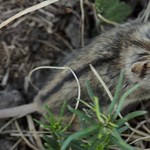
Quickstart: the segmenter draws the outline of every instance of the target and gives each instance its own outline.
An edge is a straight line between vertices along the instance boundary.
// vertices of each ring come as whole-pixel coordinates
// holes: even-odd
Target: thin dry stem
[[[137,19],[139,21],[147,22],[150,17],[150,1],[149,1],[146,8],[140,13]]]
[[[3,125],[0,129],[0,133],[6,128],[15,120],[19,118],[20,117],[16,117],[14,118],[13,118]]]
[[[84,9],[83,0],[80,0],[80,4],[81,14],[81,45],[83,48],[85,43],[84,42],[84,22],[85,18]]]
[[[17,142],[12,146],[10,150],[14,150],[19,144],[22,140],[21,137],[18,141],[17,139]]]
[[[77,83],[78,91],[77,101],[76,104],[75,109],[77,109],[79,105],[81,94],[81,88],[80,83],[78,79],[78,78],[73,70],[69,67],[63,67],[49,66],[41,66],[43,67],[38,67],[32,70],[29,75],[29,79],[31,83],[32,83],[30,79],[31,79],[32,74],[36,71],[42,69],[54,69],[63,70],[67,70],[71,71],[71,72],[73,75]],[[73,121],[75,117],[75,114],[73,114],[73,116],[69,124],[70,124],[70,126]]]
[[[148,136],[142,137],[137,139],[130,143],[131,144],[141,141],[147,139],[150,143],[150,135]]]
[[[113,99],[113,97],[110,91],[107,86],[103,80],[97,72],[94,67],[90,64],[90,67],[93,72],[97,78],[100,82],[102,86],[105,90],[108,95],[110,100],[112,101]]]
[[[136,133],[143,136],[147,136],[147,134],[145,134],[141,131],[138,130],[142,125],[146,123],[146,120],[145,120],[141,122],[134,128],[129,128],[133,131],[132,132],[130,135],[126,140],[126,142],[128,142],[132,136]]]
[[[34,136],[32,137],[34,137],[35,141],[37,144],[40,150],[44,150],[44,148],[40,137],[37,132],[35,128],[34,122],[31,115],[27,115],[28,127],[29,125],[30,132],[35,132],[31,134]]]
[[[115,22],[109,20],[105,18],[100,14],[97,14],[98,18],[105,22],[105,23],[110,24],[114,26],[118,26],[119,24]]]
[[[15,124],[17,129],[21,135],[22,138],[31,149],[36,150],[41,150],[39,149],[30,143],[27,138],[26,138],[22,132],[20,127],[17,121],[15,121]]]
[[[44,1],[40,3],[26,9],[20,12],[9,18],[0,24],[0,29],[4,27],[10,23],[18,18],[20,18],[20,17],[29,13],[37,10],[47,6],[53,3],[59,1],[57,0],[47,0],[45,1]]]

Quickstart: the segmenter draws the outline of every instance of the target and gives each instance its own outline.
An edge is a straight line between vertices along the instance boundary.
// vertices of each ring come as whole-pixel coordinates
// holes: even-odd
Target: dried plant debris
[[[21,17],[5,27],[0,30],[0,98],[0,109],[7,107],[12,107],[24,103],[31,102],[33,98],[37,91],[34,90],[34,88],[29,86],[28,80],[27,76],[32,69],[39,66],[48,65],[57,65],[60,60],[66,55],[70,52],[82,47],[83,43],[87,44],[92,38],[98,34],[100,30],[97,25],[97,20],[95,12],[93,5],[95,0],[83,0],[83,6],[81,6],[80,0],[58,0],[60,1],[41,9]],[[0,23],[19,12],[29,7],[39,3],[44,0],[0,0]],[[148,0],[122,0],[131,6],[132,12],[125,20],[135,19],[144,7],[145,10],[146,8]],[[49,78],[51,72],[44,71],[40,72],[38,71],[32,75],[33,79],[32,80],[39,89],[46,81],[42,80]],[[11,139],[7,140],[8,139],[0,139],[0,150],[6,149],[11,149],[15,143]],[[28,149],[26,143],[22,142],[21,148],[23,147],[24,150]],[[145,11],[141,14],[147,16]],[[20,147],[16,145],[16,149],[20,149]],[[108,26],[105,23],[104,26]]]
[[[63,58],[66,54],[74,49],[81,47],[80,38],[81,23],[80,10],[80,6],[79,1],[70,1],[64,0],[51,5],[37,11],[31,13],[20,18],[7,26],[0,31],[1,36],[0,37],[0,46],[5,56],[5,63],[1,66],[3,66],[3,76],[5,75],[7,70],[9,69],[9,79],[13,78],[17,79],[21,77],[23,78],[35,67],[45,65],[52,65],[57,63],[57,59]],[[0,13],[1,11],[0,22],[1,22],[20,11],[26,8],[35,4],[39,3],[39,1],[22,1],[18,0],[10,1],[6,1],[0,0]],[[85,26],[85,40],[89,42],[90,34],[90,25]],[[90,20],[90,18],[93,14],[91,9],[86,5],[86,20]]]
[[[55,3],[44,8],[21,17],[4,28],[0,32],[0,47],[4,55],[2,63],[2,69],[0,69],[2,73],[1,81],[3,76],[7,74],[9,69],[8,80],[22,78],[23,79],[32,69],[38,66],[47,65],[53,65],[57,64],[57,60],[63,58],[66,54],[74,49],[81,47],[81,36],[83,36],[86,44],[90,39],[96,32],[95,20],[95,16],[92,5],[91,1],[84,1],[84,9],[84,35],[81,35],[81,30],[82,26],[81,21],[81,13],[80,2],[77,0],[72,1],[64,0],[60,0],[59,2]],[[15,0],[11,1],[7,0],[0,0],[0,13],[1,11],[0,22],[1,22],[20,11],[23,10],[40,2],[43,0],[38,1],[36,0],[32,1],[26,0]]]

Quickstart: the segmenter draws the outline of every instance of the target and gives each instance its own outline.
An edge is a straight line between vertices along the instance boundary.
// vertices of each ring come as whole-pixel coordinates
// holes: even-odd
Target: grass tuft
[[[80,127],[78,131],[70,132],[69,128],[70,129],[74,124],[69,125],[64,123],[64,109],[67,107],[65,103],[60,112],[59,116],[56,117],[50,110],[46,105],[45,107],[48,113],[44,116],[46,123],[42,123],[37,121],[43,129],[48,130],[49,134],[44,136],[45,144],[45,149],[50,150],[55,150],[53,149],[62,150],[67,150],[68,148],[74,150],[100,150],[111,149],[112,147],[119,148],[123,150],[131,150],[135,149],[120,136],[130,127],[125,123],[129,120],[139,116],[144,115],[147,111],[136,111],[129,114],[121,118],[119,116],[120,111],[127,96],[137,89],[139,85],[137,85],[126,91],[120,98],[120,90],[122,85],[123,79],[123,72],[121,72],[119,80],[113,100],[110,104],[107,111],[105,112],[102,111],[102,107],[99,102],[100,102],[99,97],[95,96],[88,80],[86,83],[87,90],[91,99],[91,103],[88,103],[82,100],[79,101],[84,104],[90,110],[86,112],[76,109],[75,109],[68,105],[68,110],[79,118],[80,122]]]

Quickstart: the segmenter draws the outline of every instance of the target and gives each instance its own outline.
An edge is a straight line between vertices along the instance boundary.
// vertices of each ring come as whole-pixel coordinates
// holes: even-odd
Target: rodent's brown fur
[[[64,59],[60,66],[68,66],[72,68],[75,72],[80,81],[81,87],[81,98],[86,100],[87,92],[85,85],[85,81],[90,80],[91,85],[94,90],[95,94],[99,96],[101,105],[106,106],[109,104],[109,99],[106,93],[101,86],[98,80],[90,69],[89,64],[92,64],[105,82],[113,95],[114,93],[115,87],[118,81],[120,70],[124,70],[125,74],[125,80],[122,88],[122,92],[124,92],[135,84],[139,82],[139,88],[127,98],[125,105],[134,101],[143,100],[150,98],[150,70],[149,66],[150,62],[150,23],[141,24],[143,23],[131,22],[133,23],[127,23],[102,34],[96,38],[88,45],[82,49],[76,50],[71,54]],[[77,85],[75,79],[71,73],[64,70],[60,73],[52,74],[52,78],[43,89],[39,91],[32,104],[25,105],[10,109],[0,110],[0,118],[12,117],[13,116],[24,115],[36,111],[42,113],[43,111],[43,104],[46,103],[53,109],[57,111],[61,106],[66,99],[69,104],[75,104],[77,95]]]

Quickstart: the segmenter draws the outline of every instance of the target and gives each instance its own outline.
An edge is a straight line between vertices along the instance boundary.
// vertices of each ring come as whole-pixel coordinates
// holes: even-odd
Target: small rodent
[[[119,26],[108,31],[100,35],[96,38],[88,45],[82,49],[76,50],[71,54],[64,59],[60,66],[68,66],[72,68],[75,72],[80,81],[81,87],[81,97],[84,101],[87,95],[87,91],[85,85],[85,81],[89,80],[94,91],[95,95],[99,96],[101,105],[106,107],[109,103],[109,99],[106,93],[101,86],[98,80],[90,69],[89,64],[92,64],[100,75],[112,93],[114,95],[115,88],[119,78],[120,70],[124,70],[125,75],[125,79],[122,88],[122,93],[128,89],[138,82],[139,88],[130,95],[126,100],[125,105],[126,105],[135,101],[141,101],[150,98],[150,39],[150,23],[131,22]],[[47,103],[50,108],[57,111],[61,106],[66,99],[69,104],[75,104],[77,95],[77,85],[75,80],[71,72],[68,72],[64,71],[57,73],[52,74],[52,79],[39,92],[35,98],[33,103],[12,108],[0,110],[0,118],[4,118],[17,116],[21,115],[22,116],[34,112],[44,113],[43,104]]]

